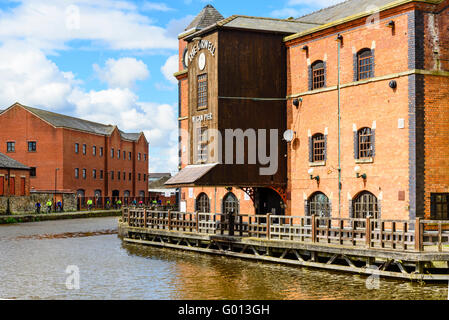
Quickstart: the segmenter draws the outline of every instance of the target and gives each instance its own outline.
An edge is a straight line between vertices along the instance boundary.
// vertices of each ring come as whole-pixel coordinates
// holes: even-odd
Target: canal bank
[[[43,214],[45,213],[37,214],[11,215],[0,215],[0,225],[4,224],[27,223],[31,222],[48,221],[59,220],[80,219],[93,218],[112,217],[121,216],[121,210],[103,210],[99,211],[89,211],[71,212],[57,213]]]

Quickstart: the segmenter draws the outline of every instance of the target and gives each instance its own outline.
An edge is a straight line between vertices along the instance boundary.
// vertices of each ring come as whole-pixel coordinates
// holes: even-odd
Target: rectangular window
[[[129,181],[133,180],[132,179],[132,173],[129,173]]]
[[[99,149],[100,153],[100,157],[103,157],[103,147],[100,147],[100,151]]]
[[[79,177],[79,168],[75,168],[75,178],[78,179]]]
[[[138,153],[138,161],[142,160],[141,159],[141,153]]]
[[[138,177],[138,181],[141,181],[141,174],[139,172]]]
[[[103,179],[103,170],[100,170],[100,179]]]
[[[36,167],[31,167],[30,173],[30,177],[36,177]]]
[[[369,158],[373,157],[373,137],[372,130],[369,128],[364,128],[358,131],[359,145],[359,159],[362,159]]]
[[[31,141],[29,142],[28,143],[28,151],[31,152],[36,152],[36,142],[32,141]]]
[[[123,180],[126,181],[126,174],[127,173],[123,172]]]
[[[208,159],[208,131],[207,133],[208,128],[207,127],[197,128],[198,149],[196,150],[198,151],[197,156],[197,162],[201,164],[207,163]]]
[[[97,177],[97,173],[96,169],[93,169],[93,174],[92,172],[93,179],[96,179]]]
[[[325,74],[324,63],[322,62],[320,62],[318,63],[312,67],[313,77],[313,89],[317,89],[322,88],[324,87],[325,79]]]
[[[121,180],[121,175],[120,171],[118,171],[117,176],[118,180]]]
[[[111,180],[114,180],[114,171],[111,171]]]
[[[449,193],[443,193],[441,194],[431,194],[431,219],[434,220],[448,220],[449,218]]]
[[[123,160],[126,160],[126,151],[123,151]]]
[[[87,148],[86,144],[83,144],[83,155],[86,155],[87,151]]]
[[[79,152],[79,144],[77,143],[75,143],[75,153],[78,154]]]
[[[93,156],[96,156],[96,151],[97,153],[96,148],[96,146],[93,146],[92,153],[93,151]]]
[[[112,148],[111,151],[111,158],[114,158],[114,148]]]
[[[83,178],[84,179],[86,179],[87,175],[87,170],[85,169],[84,168],[82,172]]]
[[[15,142],[7,142],[7,152],[15,152]]]
[[[128,157],[130,161],[132,158],[132,154],[130,151],[128,154],[129,157]]]
[[[147,161],[147,154],[144,154],[144,160]]]
[[[198,98],[197,96],[198,102],[198,109],[206,109],[208,104],[208,83],[207,74],[203,74],[198,76],[198,84],[197,82],[198,88]]]
[[[146,174],[144,174],[143,177],[143,181],[146,181]]]
[[[117,158],[120,159],[121,153],[121,152],[119,149],[117,153]]]
[[[321,134],[316,134],[316,135],[312,137],[313,159],[312,157],[313,162],[320,162],[325,160],[325,136]]]

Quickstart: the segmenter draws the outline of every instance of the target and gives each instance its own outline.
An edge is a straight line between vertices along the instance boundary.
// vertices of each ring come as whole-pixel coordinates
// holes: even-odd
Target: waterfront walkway
[[[21,223],[42,221],[59,220],[75,219],[90,218],[96,218],[114,216],[121,216],[121,210],[100,210],[96,211],[83,211],[73,212],[51,213],[30,214],[12,215],[0,215],[0,224],[6,224]]]
[[[412,221],[360,219],[309,217],[236,215],[233,219],[226,215],[216,214],[167,212],[138,208],[124,208],[119,225],[119,233],[127,242],[251,259],[367,274],[376,274],[392,277],[419,280],[449,280],[449,221],[434,221],[417,219]]]

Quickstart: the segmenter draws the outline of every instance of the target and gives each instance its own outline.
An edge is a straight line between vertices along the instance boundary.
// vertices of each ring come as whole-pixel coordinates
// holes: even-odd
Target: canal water
[[[356,275],[242,260],[125,244],[117,236],[117,218],[89,219],[41,222],[18,225],[0,226],[0,299],[156,299],[160,300],[175,299],[181,300],[214,299],[272,299],[277,300],[358,299],[365,300],[388,299],[448,299],[448,284],[420,284],[403,281],[369,278]],[[79,271],[79,290],[70,290],[66,285],[67,278],[74,274],[66,272],[68,266],[76,266]]]

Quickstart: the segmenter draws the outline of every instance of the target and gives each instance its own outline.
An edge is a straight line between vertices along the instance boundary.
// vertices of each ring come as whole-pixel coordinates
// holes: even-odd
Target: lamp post
[[[57,184],[57,173],[59,169],[60,168],[55,168],[55,181],[54,196],[54,203],[55,213],[56,211],[56,200]]]

